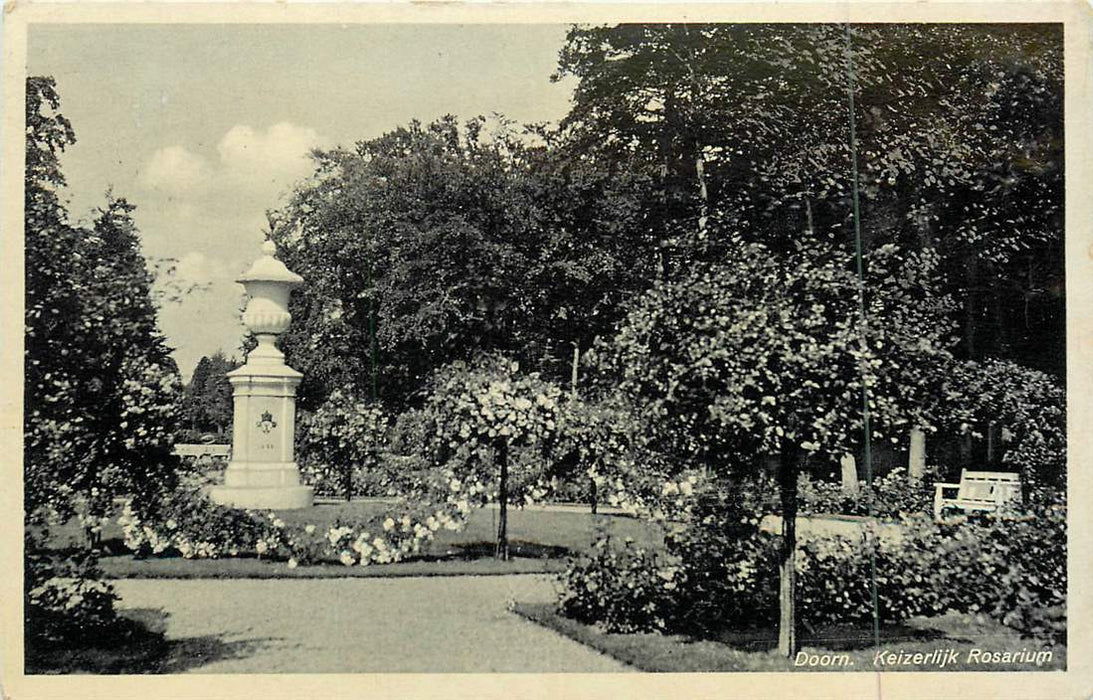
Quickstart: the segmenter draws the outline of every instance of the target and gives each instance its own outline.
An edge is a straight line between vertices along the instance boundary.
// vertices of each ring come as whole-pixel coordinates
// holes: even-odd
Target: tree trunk
[[[352,498],[352,473],[353,469],[351,464],[347,462],[343,474],[343,487],[345,499],[346,502],[350,502]]]
[[[579,343],[574,340],[573,357],[571,371],[571,392],[574,398],[577,396],[578,371],[580,354]]]
[[[661,210],[660,233],[657,249],[657,277],[661,280],[667,279],[669,272],[669,262],[670,228],[667,222],[671,219],[670,210],[675,203],[669,192],[669,184],[672,174],[674,132],[678,130],[675,92],[676,86],[671,84],[665,86],[664,99],[664,121],[657,142],[661,178],[660,189]]]
[[[700,239],[705,239],[707,232],[707,224],[709,216],[709,200],[707,183],[705,173],[705,161],[700,149],[695,161],[695,169],[699,195],[700,199],[700,209],[698,221],[698,234]]]
[[[841,477],[841,487],[843,492],[852,495],[857,495],[860,491],[860,483],[858,477],[856,460],[853,455],[848,453],[843,455],[840,461]]]
[[[370,385],[371,397],[373,401],[377,400],[378,387],[377,366],[377,346],[375,330],[375,314],[372,263],[372,255],[370,252],[367,269],[367,285],[369,297],[368,315],[370,367]]]
[[[509,560],[509,550],[507,536],[507,511],[508,489],[508,474],[507,443],[500,440],[496,453],[500,468],[499,501],[499,519],[495,552],[495,558],[505,561]]]
[[[925,477],[926,454],[926,447],[925,432],[921,427],[915,426],[910,430],[909,443],[908,468],[908,476],[911,481],[920,481]]]
[[[779,481],[782,511],[782,547],[780,567],[780,591],[779,654],[791,659],[799,650],[798,623],[796,612],[796,572],[795,568],[797,497],[797,447],[785,443],[780,456]]]
[[[961,464],[968,467],[973,460],[973,453],[974,447],[972,437],[967,434],[962,434],[959,439],[958,446],[958,453]]]
[[[987,449],[987,465],[992,468],[997,465],[996,434],[996,425],[992,422],[988,422],[986,431]]]

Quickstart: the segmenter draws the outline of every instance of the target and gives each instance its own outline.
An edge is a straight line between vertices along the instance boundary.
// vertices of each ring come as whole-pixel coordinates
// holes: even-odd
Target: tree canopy
[[[90,228],[71,226],[58,192],[64,183],[57,156],[76,140],[71,126],[59,111],[60,103],[52,78],[30,77],[27,81],[27,151],[25,227],[26,283],[24,469],[28,518],[39,519],[54,513],[63,517],[74,511],[100,515],[115,494],[170,486],[174,477],[172,448],[179,388],[178,372],[156,323],[156,309],[151,296],[151,278],[139,249],[139,239],[131,217],[132,204],[110,197]]]

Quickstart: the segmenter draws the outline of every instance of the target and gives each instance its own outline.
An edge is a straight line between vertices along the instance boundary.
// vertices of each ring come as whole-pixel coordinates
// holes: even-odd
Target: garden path
[[[555,595],[550,576],[512,575],[380,579],[282,579],[120,580],[112,582],[121,597],[121,609],[154,609],[167,614],[166,633],[173,646],[163,671],[215,673],[509,672],[614,672],[632,670],[604,655],[521,618],[507,609],[509,601],[550,602]]]

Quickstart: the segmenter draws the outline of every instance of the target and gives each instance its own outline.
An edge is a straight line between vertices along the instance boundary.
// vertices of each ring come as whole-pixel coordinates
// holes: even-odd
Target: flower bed
[[[237,510],[212,503],[199,488],[193,487],[171,495],[139,514],[131,503],[126,503],[118,520],[122,528],[124,545],[139,556],[176,554],[184,558],[219,558],[252,554],[262,558],[286,561],[290,568],[309,563],[334,560],[347,566],[392,563],[419,552],[441,529],[458,530],[470,505],[460,502],[437,508],[404,505],[400,516],[371,515],[356,521],[336,521],[324,529],[312,524],[291,523],[272,511]]]
[[[901,538],[877,538],[867,528],[859,538],[817,537],[801,541],[796,559],[798,614],[805,628],[839,623],[860,624],[872,620],[875,589],[881,624],[897,624],[911,617],[937,615],[950,611],[985,614],[1026,635],[1058,644],[1066,640],[1066,507],[1060,494],[1044,494],[1023,517],[985,518],[940,526],[926,515],[904,518]],[[667,553],[649,551],[624,540],[621,548],[605,537],[591,554],[575,559],[561,578],[560,612],[579,621],[600,624],[610,631],[655,631],[713,637],[729,629],[773,625],[778,612],[777,536],[757,530],[757,520],[722,499],[701,503],[692,519],[667,536]]]

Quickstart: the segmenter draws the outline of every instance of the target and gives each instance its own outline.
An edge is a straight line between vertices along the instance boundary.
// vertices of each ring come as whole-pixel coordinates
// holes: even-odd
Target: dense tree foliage
[[[138,233],[132,219],[133,205],[110,196],[89,227],[71,225],[60,194],[65,181],[58,162],[61,152],[76,141],[72,127],[59,111],[60,101],[52,78],[32,77],[26,80],[25,262],[24,437],[24,515],[25,519],[24,612],[27,657],[30,661],[59,644],[83,643],[117,634],[120,621],[112,607],[117,595],[101,577],[94,550],[59,552],[50,548],[49,527],[79,515],[93,540],[103,517],[112,514],[114,497],[127,493],[144,503],[175,484],[176,465],[172,452],[179,390],[178,370],[157,327],[151,275],[140,252]]]
[[[301,444],[298,459],[306,472],[314,475],[311,482],[319,492],[336,493],[349,502],[354,494],[363,491],[369,496],[389,495],[385,492],[371,493],[357,486],[366,476],[380,472],[378,456],[383,449],[387,437],[388,417],[377,403],[359,400],[339,390],[335,390],[318,410],[302,417],[300,426],[305,437]]]
[[[428,395],[423,407],[404,413],[402,432],[417,433],[412,440],[399,439],[433,478],[417,479],[407,472],[402,478],[410,477],[407,489],[415,489],[413,482],[426,483],[440,475],[441,493],[459,495],[467,502],[478,504],[498,503],[499,511],[495,556],[508,559],[507,510],[510,503],[520,504],[540,499],[545,492],[544,484],[548,476],[550,447],[556,435],[561,399],[561,390],[535,373],[522,373],[518,363],[495,354],[483,354],[468,363],[456,361],[430,377]]]
[[[932,272],[933,256],[899,252],[890,244],[869,255],[869,299],[863,319],[858,284],[845,248],[805,231],[790,254],[738,239],[724,262],[654,286],[636,304],[605,352],[603,383],[620,388],[636,406],[646,434],[653,436],[668,460],[740,477],[756,469],[758,456],[779,454],[784,544],[782,570],[792,591],[797,476],[803,456],[811,454],[835,461],[859,444],[867,428],[871,439],[895,439],[912,425],[932,425],[950,358],[945,300],[937,294]],[[792,596],[781,628],[788,636],[793,624]],[[793,635],[789,635],[784,650],[796,652]]]
[[[657,435],[665,454],[714,469],[750,463],[754,456],[778,453],[788,446],[836,460],[862,438],[862,381],[868,385],[875,440],[897,436],[915,424],[930,425],[950,357],[945,302],[931,282],[931,258],[883,248],[870,255],[868,322],[860,323],[857,280],[850,265],[851,255],[826,241],[803,234],[796,251],[780,255],[761,245],[738,241],[733,254],[718,265],[700,268],[677,281],[657,284],[634,305],[617,335],[598,352],[602,384],[618,387],[636,403],[647,420],[646,431]]]
[[[522,131],[503,121],[442,119],[427,125],[414,123],[353,147],[318,153],[316,173],[274,217],[274,234],[288,263],[310,281],[293,302],[294,325],[283,343],[289,355],[311,369],[300,392],[303,408],[316,408],[336,386],[355,386],[397,408],[407,403],[434,369],[479,350],[500,350],[560,381],[567,376],[573,354],[612,334],[625,302],[658,280],[684,276],[695,264],[723,262],[740,239],[791,252],[807,211],[815,230],[853,246],[847,90],[854,92],[865,252],[891,245],[936,256],[943,289],[954,298],[960,331],[956,355],[971,358],[1003,356],[1061,376],[1063,347],[1061,46],[1057,27],[994,25],[685,25],[574,26],[560,54],[558,76],[577,77],[572,110],[557,129],[541,126]]]
[[[644,205],[661,236],[667,270],[686,270],[694,259],[719,260],[729,242],[707,234],[705,218],[719,218],[750,238],[783,248],[795,237],[800,210],[807,201],[819,229],[850,233],[851,194],[847,91],[854,90],[865,250],[889,243],[938,250],[949,288],[962,303],[961,355],[974,358],[1001,354],[1061,376],[1063,370],[1062,251],[1062,55],[1059,28],[1046,25],[869,25],[847,29],[834,25],[624,25],[574,28],[562,53],[559,74],[578,77],[574,108],[563,124],[579,150],[629,162],[648,174],[662,194]]]
[[[178,372],[156,323],[150,276],[139,250],[139,239],[131,217],[132,205],[111,197],[88,230],[70,225],[57,191],[64,183],[57,158],[64,147],[75,142],[72,128],[59,112],[59,99],[51,78],[27,79],[27,160],[25,205],[26,287],[24,466],[27,517],[36,520],[51,514],[65,516],[74,512],[102,515],[114,495],[170,486],[175,471],[171,453],[179,387]]]
[[[487,133],[483,119],[472,120],[462,127],[451,117],[427,125],[413,124],[348,150],[318,153],[318,171],[277,219],[274,234],[287,264],[309,282],[293,301],[294,325],[283,342],[287,353],[310,371],[301,390],[304,407],[314,406],[337,385],[359,386],[367,392],[375,375],[379,397],[398,406],[439,366],[484,351],[504,351],[558,374],[567,371],[573,344],[585,348],[617,318],[618,302],[643,283],[641,257],[628,238],[638,232],[628,178],[578,162],[562,162],[548,147],[529,145],[503,124]]]

